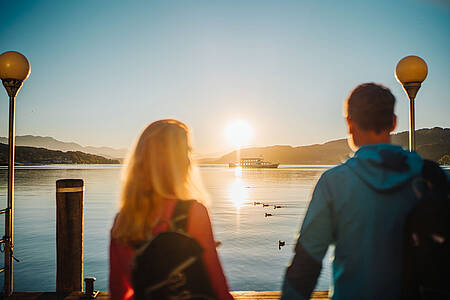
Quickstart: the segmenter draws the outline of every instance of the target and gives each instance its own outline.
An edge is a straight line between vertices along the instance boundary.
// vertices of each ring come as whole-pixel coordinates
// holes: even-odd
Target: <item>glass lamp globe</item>
[[[15,51],[8,51],[0,55],[0,79],[14,79],[23,82],[29,77],[30,73],[30,65],[26,57],[20,53]]]
[[[428,73],[428,68],[426,62],[421,58],[417,56],[407,56],[400,60],[397,65],[395,75],[397,80],[403,85],[409,83],[416,82],[414,83],[419,83],[423,82],[426,78]]]

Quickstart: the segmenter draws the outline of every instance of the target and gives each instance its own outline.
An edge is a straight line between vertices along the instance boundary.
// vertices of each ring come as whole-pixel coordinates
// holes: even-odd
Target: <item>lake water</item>
[[[286,267],[292,257],[295,238],[302,220],[314,185],[319,177],[329,166],[282,166],[278,169],[243,170],[231,169],[226,166],[200,166],[200,172],[211,199],[209,207],[216,240],[223,242],[218,250],[231,290],[280,290],[282,278]],[[108,258],[109,230],[118,207],[120,186],[121,165],[53,165],[51,166],[17,167],[15,175],[15,204],[14,235],[15,243],[14,254],[21,262],[14,262],[14,290],[19,291],[54,291],[56,278],[56,215],[55,184],[57,179],[80,178],[85,181],[84,240],[84,276],[94,276],[98,279],[95,284],[96,289],[104,291],[108,290]],[[329,254],[324,258],[324,267],[316,288],[320,290],[328,289],[330,278]],[[1,208],[6,207],[7,181],[7,168],[0,168],[0,200]],[[254,201],[270,204],[270,207],[254,206]],[[287,245],[279,251],[278,240],[286,241]],[[4,214],[0,218],[0,229],[4,232]],[[272,205],[281,205],[285,208],[274,209]],[[3,274],[0,274],[0,283],[3,287]],[[272,213],[272,217],[265,217],[265,213]],[[3,253],[0,258],[3,263]]]

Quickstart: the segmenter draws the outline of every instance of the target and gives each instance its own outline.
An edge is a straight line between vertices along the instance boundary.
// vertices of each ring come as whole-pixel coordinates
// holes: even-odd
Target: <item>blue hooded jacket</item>
[[[320,272],[322,260],[330,244],[335,246],[333,266],[333,283],[331,294],[333,299],[399,299],[401,291],[403,227],[407,215],[418,201],[414,194],[411,183],[414,178],[420,175],[423,164],[422,158],[416,153],[403,150],[400,146],[388,144],[377,144],[360,147],[354,156],[344,163],[325,172],[318,181],[301,228],[294,258],[287,270],[283,286],[282,299],[309,299]]]

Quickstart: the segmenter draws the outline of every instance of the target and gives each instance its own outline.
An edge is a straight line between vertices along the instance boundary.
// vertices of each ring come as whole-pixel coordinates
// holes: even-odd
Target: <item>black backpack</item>
[[[187,217],[189,206],[194,201],[177,201],[171,220],[162,220],[169,223],[170,227],[168,231],[160,233],[153,237],[145,243],[137,247],[132,272],[132,282],[134,290],[134,299],[139,300],[146,300],[155,299],[159,300],[168,299],[173,300],[196,299],[215,299],[211,286],[209,277],[205,269],[202,254],[203,250],[197,241],[186,233]]]
[[[412,185],[416,195],[421,200],[418,204],[409,214],[406,219],[404,235],[404,267],[402,299],[450,299],[450,189],[445,172],[434,162],[425,159],[421,176],[413,181]]]

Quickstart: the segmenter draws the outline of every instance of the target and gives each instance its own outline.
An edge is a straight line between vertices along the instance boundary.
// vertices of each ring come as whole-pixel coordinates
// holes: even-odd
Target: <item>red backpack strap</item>
[[[186,232],[187,228],[187,223],[188,219],[189,209],[190,205],[196,200],[178,200],[174,209],[171,220],[175,228],[175,230],[180,230]]]

